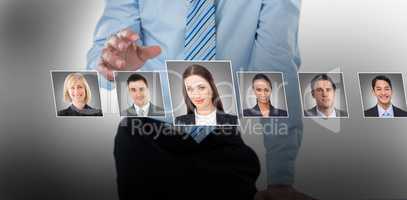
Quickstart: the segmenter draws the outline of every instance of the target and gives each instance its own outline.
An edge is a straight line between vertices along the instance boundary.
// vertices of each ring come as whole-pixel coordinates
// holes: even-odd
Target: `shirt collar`
[[[133,104],[134,107],[137,113],[139,113],[139,111],[140,109],[144,111],[145,114],[148,114],[149,109],[150,105],[150,102],[146,102],[148,103],[144,105],[145,106],[140,107],[135,104]]]
[[[336,111],[334,108],[332,113],[331,111],[331,114],[327,116],[322,112],[319,110],[318,105],[316,108],[318,116],[330,118],[328,117],[336,117]]]
[[[198,125],[216,125],[217,123],[217,111],[216,109],[212,112],[207,115],[199,115],[195,108],[194,112],[195,116],[195,124]]]
[[[382,117],[384,113],[388,113],[391,115],[387,117],[393,117],[394,115],[393,108],[392,104],[389,106],[387,110],[386,110],[378,104],[377,106],[378,110],[378,116],[381,117]]]
[[[196,117],[203,118],[210,118],[214,116],[216,116],[216,109],[207,115],[201,115],[197,113],[196,109],[194,109],[194,113]]]

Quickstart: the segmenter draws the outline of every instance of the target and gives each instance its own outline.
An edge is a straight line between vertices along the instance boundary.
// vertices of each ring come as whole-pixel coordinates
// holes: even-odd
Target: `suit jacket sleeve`
[[[132,197],[133,193],[131,191],[134,186],[132,182],[134,175],[133,176],[135,166],[133,161],[132,154],[134,150],[134,144],[131,143],[132,139],[131,132],[126,128],[129,126],[123,126],[120,124],[125,124],[125,119],[127,122],[128,118],[124,118],[122,122],[120,123],[115,137],[114,150],[114,155],[116,167],[117,175],[117,183],[118,189],[119,199],[123,200],[132,199],[137,199],[134,197]]]

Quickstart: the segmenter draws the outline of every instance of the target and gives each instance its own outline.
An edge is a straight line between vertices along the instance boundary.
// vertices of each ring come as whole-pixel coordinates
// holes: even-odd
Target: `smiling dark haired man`
[[[127,85],[129,94],[134,104],[122,112],[122,116],[135,116],[139,117],[156,116],[165,116],[164,109],[152,103],[149,89],[149,85],[145,77],[136,73],[131,74],[127,80]]]
[[[372,79],[371,85],[372,87],[372,94],[376,97],[377,101],[377,104],[373,107],[364,111],[365,118],[366,117],[378,117],[382,118],[403,117],[407,117],[407,112],[397,107],[392,104],[393,89],[391,81],[387,76],[383,75],[379,75]]]

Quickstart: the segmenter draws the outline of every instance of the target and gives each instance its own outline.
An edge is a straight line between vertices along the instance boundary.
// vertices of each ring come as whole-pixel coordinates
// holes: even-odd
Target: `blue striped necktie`
[[[187,0],[189,4],[186,19],[185,45],[184,56],[185,60],[211,60],[215,58],[216,54],[216,29],[215,16],[216,8],[214,4],[214,0]],[[210,130],[205,130],[205,127],[199,126],[194,126],[188,131],[187,131],[194,140],[199,143],[207,136]]]
[[[216,32],[215,15],[216,9],[214,4],[214,0],[187,0],[190,2],[189,7],[187,14],[186,21],[185,48],[184,55],[185,60],[211,60],[215,58],[216,54]]]

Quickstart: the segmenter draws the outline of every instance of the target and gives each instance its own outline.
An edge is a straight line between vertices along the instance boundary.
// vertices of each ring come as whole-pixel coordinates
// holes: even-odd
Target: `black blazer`
[[[262,117],[262,114],[258,105],[257,103],[253,108],[245,109],[243,111],[243,116],[248,117]],[[284,117],[288,116],[287,113],[287,111],[280,109],[275,108],[275,107],[270,104],[270,107],[269,116],[284,116]]]
[[[217,125],[236,125],[238,124],[238,120],[237,116],[219,112],[216,112],[216,117]],[[175,124],[180,125],[195,125],[195,114],[185,114],[187,115],[182,115],[175,118]]]
[[[84,109],[80,110],[75,107],[74,105],[70,105],[68,108],[61,110],[58,111],[58,116],[103,116],[102,111],[99,109],[95,109],[89,106],[90,105],[85,105]]]
[[[165,116],[164,109],[151,103],[150,104],[148,114],[147,116]],[[137,116],[137,112],[133,105],[126,109],[127,110],[122,111],[122,116]]]
[[[304,112],[304,116],[318,116],[317,108],[315,105],[314,107],[308,110],[305,110]],[[344,117],[348,116],[347,112],[342,110],[336,109],[335,107],[336,117]]]
[[[377,105],[369,109],[364,111],[364,116],[367,117],[379,117],[379,114]],[[407,112],[393,105],[393,109],[394,117],[407,117]]]

